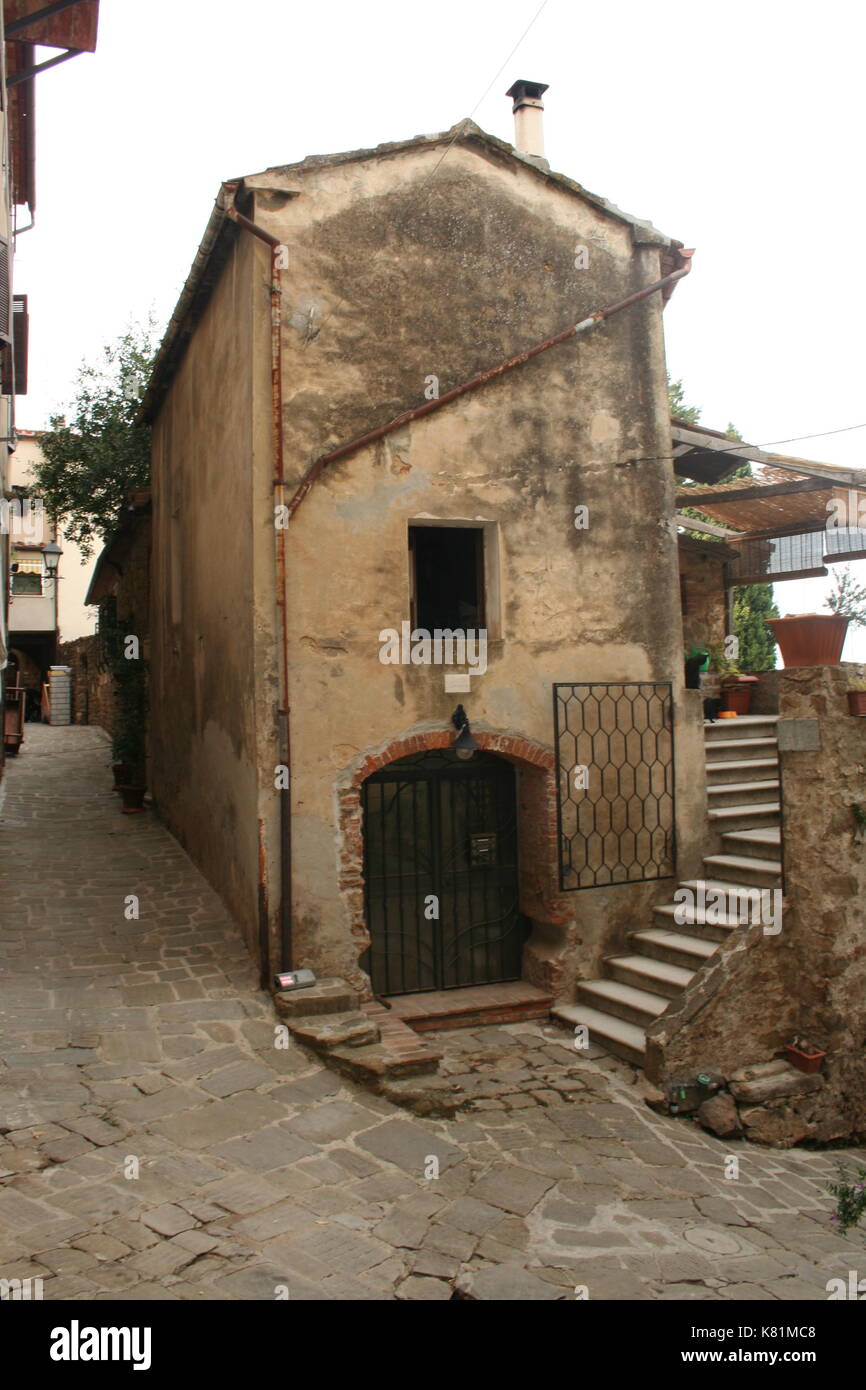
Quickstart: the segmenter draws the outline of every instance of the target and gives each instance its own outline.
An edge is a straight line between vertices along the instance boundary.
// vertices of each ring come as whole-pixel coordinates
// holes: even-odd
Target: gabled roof
[[[485,131],[470,119],[464,119],[447,131],[430,135],[420,135],[407,140],[392,142],[369,148],[323,156],[309,156],[293,164],[271,167],[258,174],[250,174],[228,182],[250,186],[275,174],[303,173],[315,169],[341,166],[348,163],[391,158],[411,150],[458,144],[483,147],[487,152],[505,161],[516,161],[535,172],[540,179],[556,184],[611,217],[635,229],[637,243],[679,248],[682,244],[663,234],[649,222],[632,216],[599,195],[592,193],[566,175],[550,170],[546,160],[518,152],[513,146]]]
[[[134,544],[139,524],[151,512],[151,494],[149,489],[140,489],[128,493],[125,498],[120,518],[116,528],[108,538],[96,562],[84,601],[85,606],[97,604],[106,594],[111,593],[123,571],[123,566]],[[114,571],[114,576],[108,573],[109,568]]]
[[[294,164],[279,166],[228,181],[221,186],[200,245],[161,344],[139,415],[141,422],[153,420],[240,229],[228,216],[231,205],[249,206],[250,194],[259,189],[274,188],[273,179],[280,178],[280,191],[293,193],[286,176],[373,159],[388,160],[410,150],[444,148],[459,144],[475,149],[486,158],[515,163],[530,170],[541,180],[552,183],[630,228],[634,244],[659,246],[663,275],[680,268],[684,262],[679,253],[684,244],[664,235],[650,223],[631,216],[598,195],[589,192],[571,178],[550,170],[545,160],[517,152],[511,145],[488,133],[467,118],[443,133],[383,144],[373,148],[322,156],[310,156]],[[668,287],[667,299],[673,287]]]

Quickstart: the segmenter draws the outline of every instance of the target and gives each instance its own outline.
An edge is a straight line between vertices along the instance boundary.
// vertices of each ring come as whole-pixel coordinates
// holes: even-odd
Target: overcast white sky
[[[545,140],[550,165],[697,250],[692,275],[677,290],[665,314],[669,367],[708,426],[724,429],[731,420],[751,443],[763,444],[865,424],[863,323],[866,319],[862,243],[866,214],[863,99],[864,7],[859,0],[730,0],[664,8],[637,0],[595,5],[548,0],[514,57],[506,62],[542,0],[367,0],[321,0],[311,5],[269,0],[101,0],[98,52],[76,58],[37,78],[37,223],[17,244],[16,289],[31,296],[30,394],[18,403],[18,426],[39,428],[70,399],[78,364],[121,333],[130,317],[168,319],[223,179],[282,163],[446,129],[467,114],[492,133],[512,141],[511,103],[503,94],[518,76],[546,82]],[[866,428],[780,445],[778,450],[850,467],[866,467]],[[828,581],[797,581],[775,588],[782,613],[817,609]],[[866,658],[866,632],[848,638],[845,659]],[[866,562],[856,563],[856,578],[866,581]]]

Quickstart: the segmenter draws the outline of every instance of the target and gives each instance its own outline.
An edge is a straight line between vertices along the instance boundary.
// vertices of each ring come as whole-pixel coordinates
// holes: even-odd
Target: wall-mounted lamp
[[[54,541],[50,541],[42,547],[42,554],[47,578],[57,579],[59,560],[63,552],[60,546]]]
[[[461,760],[468,760],[480,749],[480,745],[474,738],[471,733],[468,717],[462,705],[458,705],[451,717],[452,724],[458,731],[458,736],[452,744],[452,748]]]

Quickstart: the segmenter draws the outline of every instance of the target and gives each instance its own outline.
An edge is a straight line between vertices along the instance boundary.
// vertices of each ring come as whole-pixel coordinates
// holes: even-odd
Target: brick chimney
[[[543,106],[541,98],[548,89],[548,85],[524,80],[517,80],[506,94],[513,99],[513,112],[515,120],[515,130],[514,147],[518,153],[544,161],[543,120]]]

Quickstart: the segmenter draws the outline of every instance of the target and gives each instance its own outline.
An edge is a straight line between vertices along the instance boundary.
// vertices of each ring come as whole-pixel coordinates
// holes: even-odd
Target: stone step
[[[577,1005],[585,1004],[623,1019],[642,1028],[666,1011],[669,1001],[667,997],[628,985],[613,979],[598,979],[579,982],[577,986]]]
[[[719,877],[732,883],[771,889],[781,886],[782,866],[779,861],[745,855],[721,853],[704,856],[704,865],[711,873],[717,873]]]
[[[779,802],[756,803],[751,804],[726,805],[708,810],[708,818],[711,824],[725,834],[730,832],[755,828],[771,828],[780,826],[781,807]]]
[[[771,896],[768,903],[766,893],[773,895],[776,890],[759,888],[733,883],[728,880],[707,879],[684,882],[681,886],[694,890],[697,900],[705,903],[708,910],[718,903],[729,919],[737,918],[742,925],[763,920],[761,916],[766,905],[773,911],[776,904],[775,896]]]
[[[719,943],[727,939],[731,931],[740,927],[738,915],[715,912],[706,913],[695,900],[694,906],[680,905],[673,903],[653,908],[654,916],[659,919],[655,924],[666,931],[675,930],[691,936],[696,936],[704,940]]]
[[[696,970],[676,965],[641,954],[625,954],[606,957],[604,962],[605,970],[612,978],[642,990],[662,995],[669,999],[675,998],[691,983]]]
[[[705,741],[709,743],[718,740],[727,740],[733,737],[739,739],[769,737],[775,738],[779,715],[761,715],[759,716],[738,716],[733,720],[720,720],[715,723],[704,722]]]
[[[451,1078],[422,1073],[402,1078],[385,1077],[378,1088],[379,1094],[396,1104],[421,1116],[432,1118],[450,1118],[462,1107],[466,1105],[466,1095],[459,1089],[455,1091]]]
[[[550,1005],[555,996],[521,980],[493,985],[424,992],[400,996],[391,996],[388,1000],[388,1014],[401,1020],[418,1033],[501,1025],[548,1017]]]
[[[637,953],[646,955],[660,961],[696,971],[717,951],[718,943],[677,931],[660,928],[650,928],[629,933],[629,938]]]
[[[442,1054],[429,1049],[420,1049],[413,1055],[407,1054],[397,1055],[388,1047],[380,1043],[356,1048],[348,1047],[333,1048],[327,1054],[327,1061],[338,1071],[354,1080],[373,1085],[374,1089],[379,1090],[386,1078],[400,1078],[436,1073]]]
[[[770,777],[778,773],[779,766],[777,757],[768,758],[761,757],[752,759],[737,759],[706,763],[705,767],[709,791],[711,787],[726,783],[742,784],[743,780],[752,777],[757,781]]]
[[[642,1029],[618,1017],[585,1004],[578,1003],[553,1006],[552,1016],[572,1026],[584,1025],[589,1029],[589,1041],[599,1045],[616,1055],[630,1062],[643,1066],[645,1049],[645,1035]]]
[[[775,753],[778,747],[776,738],[753,737],[749,738],[732,738],[705,740],[706,762],[711,766],[716,761],[728,761],[732,759],[747,760],[764,757],[771,753]]]
[[[725,851],[734,854],[739,854],[757,859],[762,858],[770,851],[779,854],[781,847],[781,828],[777,825],[769,827],[726,830],[722,836]]]
[[[772,804],[779,806],[778,795],[781,786],[778,780],[770,779],[757,779],[746,782],[723,782],[707,786],[708,802],[712,812],[718,809],[731,806],[761,805]]]
[[[732,1075],[729,1085],[731,1093],[738,1102],[745,1105],[764,1105],[770,1102],[792,1096],[806,1094],[819,1090],[823,1084],[823,1079],[820,1075],[802,1073],[784,1059],[776,1059],[772,1062],[759,1067],[745,1069]]]
[[[319,1015],[310,1015],[287,1020],[287,1027],[298,1041],[322,1051],[330,1051],[338,1047],[356,1048],[380,1042],[380,1032],[376,1022],[362,1011]]]
[[[320,978],[314,985],[301,989],[277,992],[273,995],[275,1008],[279,1017],[287,1019],[311,1015],[320,1015],[349,1012],[358,1008],[360,994],[340,978]]]

